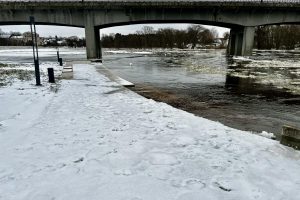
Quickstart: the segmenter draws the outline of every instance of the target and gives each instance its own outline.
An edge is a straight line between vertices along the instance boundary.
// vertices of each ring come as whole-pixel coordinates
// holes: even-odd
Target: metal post
[[[63,66],[63,63],[62,58],[59,58],[59,62],[60,66]]]
[[[51,83],[55,83],[54,70],[53,68],[47,68],[48,72],[48,76],[50,84]]]
[[[32,40],[33,56],[34,60],[35,72],[36,80],[36,84],[37,86],[41,85],[40,77],[39,62],[38,52],[37,39],[35,23],[34,17],[32,16],[30,16],[30,25]]]
[[[60,57],[59,54],[59,49],[57,47],[57,61],[59,62]]]
[[[55,35],[56,42],[57,54],[57,61],[59,62],[60,57],[59,52],[58,39],[57,35],[56,37]]]

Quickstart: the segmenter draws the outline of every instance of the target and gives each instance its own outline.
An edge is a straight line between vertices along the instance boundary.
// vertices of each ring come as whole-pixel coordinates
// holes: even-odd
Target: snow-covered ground
[[[0,56],[11,57],[15,57],[16,55],[19,57],[32,57],[32,47],[28,47],[27,46],[23,47],[10,47],[12,48],[6,47],[3,50],[0,46]],[[67,54],[80,55],[85,53],[85,49],[84,48],[80,48],[72,49],[73,48],[60,47],[59,50],[60,55],[63,56]],[[55,48],[49,48],[47,48],[43,47],[39,48],[39,53],[41,57],[45,57],[56,56],[57,54],[57,49]]]
[[[48,83],[41,87],[34,86],[32,82],[17,82],[0,90],[0,199],[7,200],[67,200],[95,199],[124,200],[194,200],[203,199],[207,200],[224,199],[236,200],[243,199],[280,200],[278,199],[293,200],[299,199],[300,191],[300,152],[281,145],[276,141],[227,127],[219,123],[200,118],[165,104],[146,99],[124,88],[98,73],[92,64],[75,64],[74,69],[74,80],[61,80],[58,92],[50,91]]]

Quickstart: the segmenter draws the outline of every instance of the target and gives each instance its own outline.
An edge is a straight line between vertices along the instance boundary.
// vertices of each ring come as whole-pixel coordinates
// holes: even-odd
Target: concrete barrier
[[[125,87],[135,87],[134,83],[132,83],[122,78],[117,76],[114,74],[102,64],[99,64],[97,67],[97,71],[102,74],[109,78],[111,80]]]
[[[62,78],[65,79],[73,79],[73,63],[67,63],[63,68],[62,74]]]
[[[282,134],[280,143],[287,146],[293,147],[295,149],[300,150],[300,129],[295,127],[285,125],[285,126],[282,127]]]

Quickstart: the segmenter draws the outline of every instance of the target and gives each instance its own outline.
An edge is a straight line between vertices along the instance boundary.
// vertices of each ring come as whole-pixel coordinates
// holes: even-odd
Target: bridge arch
[[[208,21],[200,20],[141,20],[139,21],[128,21],[104,24],[97,26],[97,28],[101,29],[105,28],[109,28],[117,26],[135,25],[140,24],[197,24],[202,25],[217,26],[231,29],[232,28],[242,28],[242,26],[234,24],[230,24],[221,22]]]
[[[151,19],[149,20],[137,20],[133,21],[133,20],[103,24],[99,25],[100,26],[95,26],[95,32],[96,36],[94,37],[97,41],[98,40],[99,30],[99,28],[101,33],[101,29],[105,28],[109,28],[119,26],[133,25],[140,24],[172,24],[176,23],[195,24],[204,25],[217,26],[231,29],[232,30],[238,30],[240,33],[242,29],[243,31],[245,27],[235,24],[220,22],[204,20],[189,20],[185,19],[167,20],[160,20],[162,19],[156,20]],[[236,45],[237,41],[234,41],[234,46],[230,47],[233,50],[229,49],[228,52],[235,56],[237,50],[238,52],[239,50],[239,54],[242,54],[242,42],[244,41],[240,41],[240,43]],[[94,48],[95,49],[100,48],[97,50],[93,50],[100,53],[97,55],[100,55],[98,58],[102,59],[101,58],[101,45]],[[89,53],[89,49],[87,49],[87,55],[91,55],[93,52]],[[254,31],[253,33],[253,39],[254,37]],[[98,42],[93,42],[94,44]]]

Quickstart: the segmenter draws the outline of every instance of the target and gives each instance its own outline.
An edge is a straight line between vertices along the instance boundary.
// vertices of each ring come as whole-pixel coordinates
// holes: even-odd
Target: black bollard
[[[60,66],[63,66],[63,63],[62,58],[59,58],[59,62]]]
[[[60,58],[59,54],[59,50],[57,50],[57,57],[58,63]]]
[[[49,82],[51,83],[55,83],[54,71],[53,68],[48,68],[48,72]]]

